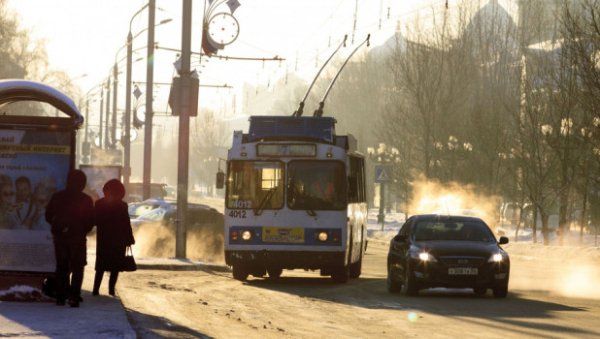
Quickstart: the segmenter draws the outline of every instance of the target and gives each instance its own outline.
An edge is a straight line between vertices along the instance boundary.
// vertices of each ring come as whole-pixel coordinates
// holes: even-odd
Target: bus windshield
[[[278,161],[230,161],[227,182],[227,191],[226,204],[227,208],[236,209],[279,209],[283,207],[283,163]]]
[[[299,160],[288,163],[288,180],[287,201],[289,209],[322,210],[341,210],[347,207],[346,194],[345,166],[343,162],[335,161]]]

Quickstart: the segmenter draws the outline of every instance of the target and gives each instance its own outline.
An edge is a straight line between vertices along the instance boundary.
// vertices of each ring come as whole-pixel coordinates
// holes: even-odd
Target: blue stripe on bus
[[[299,245],[297,246],[307,245],[328,246],[341,244],[341,229],[327,228],[319,228],[315,229],[311,228],[304,228],[304,242],[273,242],[263,241],[263,227],[259,226],[231,226],[229,229],[229,244],[236,244],[259,245],[261,244],[280,245]],[[318,234],[325,231],[328,235],[328,241],[322,241],[318,240]],[[252,236],[249,240],[242,240],[242,233],[245,231],[250,231]],[[233,240],[233,233],[237,232],[237,239]],[[289,228],[279,228],[285,230]]]

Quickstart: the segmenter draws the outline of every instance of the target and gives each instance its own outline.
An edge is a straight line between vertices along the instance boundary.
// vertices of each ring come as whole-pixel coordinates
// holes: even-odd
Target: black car
[[[485,294],[488,288],[492,289],[495,298],[507,297],[510,265],[509,256],[499,245],[508,244],[508,238],[502,236],[497,242],[493,233],[484,221],[478,217],[429,215],[416,215],[409,218],[401,228],[398,234],[391,240],[387,263],[388,270],[387,287],[390,292],[398,292],[402,290],[408,295],[417,295],[420,289],[439,287],[462,288],[472,288],[477,295]]]

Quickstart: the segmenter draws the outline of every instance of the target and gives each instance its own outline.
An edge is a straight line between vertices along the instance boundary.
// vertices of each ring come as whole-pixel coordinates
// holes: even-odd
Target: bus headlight
[[[243,240],[247,241],[251,239],[252,237],[252,235],[250,231],[246,230],[244,231],[242,231],[241,236]]]
[[[318,233],[318,237],[319,241],[326,242],[328,238],[328,234],[326,232],[322,231]]]

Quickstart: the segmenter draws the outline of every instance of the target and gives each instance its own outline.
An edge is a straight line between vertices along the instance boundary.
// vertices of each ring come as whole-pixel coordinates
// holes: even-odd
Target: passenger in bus
[[[323,200],[327,202],[333,202],[334,198],[334,186],[332,181],[324,174],[320,172],[316,177],[311,186],[311,192],[313,196],[319,199]]]

